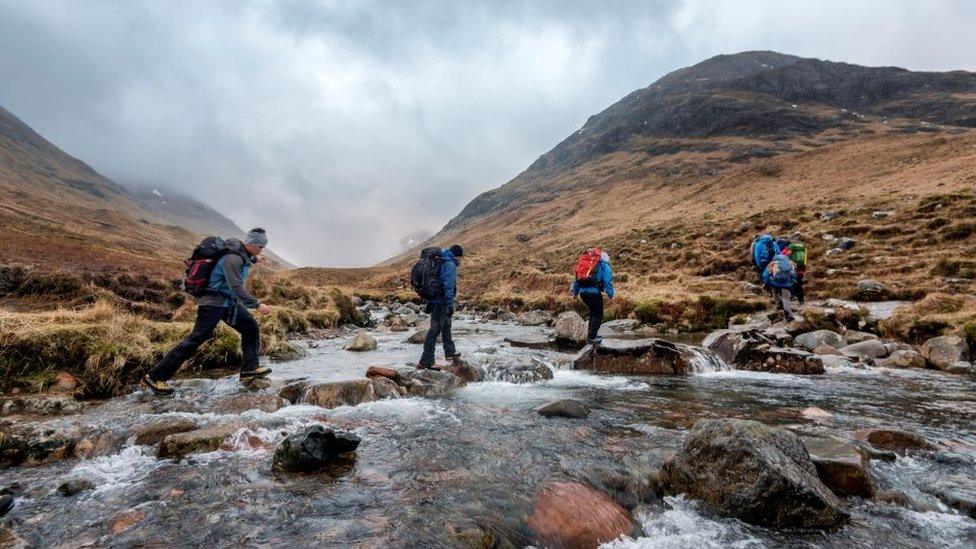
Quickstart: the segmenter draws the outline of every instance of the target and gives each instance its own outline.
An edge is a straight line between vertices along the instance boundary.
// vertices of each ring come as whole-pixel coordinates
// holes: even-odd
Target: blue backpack
[[[772,287],[777,288],[792,288],[796,281],[797,276],[794,263],[786,255],[777,254],[770,263],[767,269],[767,284]]]
[[[765,269],[770,262],[771,262],[778,252],[774,239],[771,235],[766,234],[761,236],[753,243],[752,252],[754,265],[758,269]]]

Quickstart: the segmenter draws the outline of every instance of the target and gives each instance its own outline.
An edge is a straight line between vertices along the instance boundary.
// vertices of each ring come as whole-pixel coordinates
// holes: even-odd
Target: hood
[[[449,260],[453,261],[455,265],[459,265],[459,260],[451,253],[449,249],[443,249],[442,252],[442,256],[445,260]]]
[[[610,257],[608,253],[604,251],[601,254],[600,260],[609,263],[610,261]]]
[[[253,256],[245,249],[241,240],[237,238],[229,238],[224,240],[225,246],[229,252],[241,255],[249,262],[253,262]]]

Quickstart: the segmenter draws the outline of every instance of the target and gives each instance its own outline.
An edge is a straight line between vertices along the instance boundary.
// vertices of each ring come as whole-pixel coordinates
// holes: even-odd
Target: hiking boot
[[[603,341],[603,337],[598,336],[598,337],[590,339],[587,340],[587,343],[593,345],[598,345]]]
[[[239,376],[241,380],[250,379],[260,377],[265,377],[272,372],[271,368],[267,367],[260,367],[249,371],[241,371]]]
[[[175,391],[165,382],[152,380],[150,376],[147,374],[140,379],[140,384],[148,388],[156,395],[171,395]]]
[[[453,365],[457,365],[463,363],[463,361],[460,353],[456,353],[456,354],[446,357]]]
[[[435,364],[429,365],[422,365],[418,364],[417,367],[418,370],[424,370],[441,371],[442,369],[441,367]]]

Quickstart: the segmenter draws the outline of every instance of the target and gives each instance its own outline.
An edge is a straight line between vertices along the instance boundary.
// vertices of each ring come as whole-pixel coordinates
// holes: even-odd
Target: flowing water
[[[917,488],[928,474],[976,475],[976,384],[975,380],[924,371],[882,370],[832,370],[823,376],[809,377],[733,371],[702,352],[695,376],[653,377],[602,375],[568,369],[572,356],[554,351],[514,349],[501,343],[504,337],[525,327],[460,320],[456,322],[458,347],[469,361],[484,362],[512,355],[529,355],[552,366],[552,380],[524,385],[495,381],[474,383],[446,397],[388,400],[329,410],[304,405],[288,406],[270,414],[254,410],[238,415],[250,425],[232,447],[178,461],[156,459],[152,448],[128,445],[109,456],[0,470],[0,486],[22,485],[16,507],[2,520],[32,546],[130,546],[134,545],[229,546],[453,546],[475,542],[484,531],[518,542],[540,486],[565,479],[599,482],[603,471],[624,470],[638,477],[649,473],[680,445],[686,432],[699,418],[740,417],[790,427],[806,434],[843,434],[866,427],[888,425],[913,430],[957,449],[953,452],[872,463],[872,473],[881,489],[895,487],[928,503],[924,513],[895,505],[851,499],[851,524],[832,532],[775,531],[716,516],[695,502],[678,496],[635,509],[644,536],[612,542],[613,547],[968,547],[976,546],[976,521],[949,509]],[[209,405],[240,390],[234,377],[184,380],[173,400],[160,400],[141,392],[110,400],[79,415],[43,420],[53,427],[80,424],[123,433],[160,415],[188,417],[202,426],[226,418],[208,411]],[[354,461],[317,475],[282,475],[271,472],[272,449],[286,435],[319,420],[355,431],[363,438]],[[305,360],[273,365],[275,381],[304,377],[325,381],[360,378],[368,365],[396,365],[419,358],[420,346],[402,343],[408,334],[377,334],[379,350],[358,354],[341,350],[343,340],[318,341]],[[583,401],[593,412],[582,420],[542,418],[533,409],[551,400],[570,397]],[[71,497],[60,496],[56,487],[67,479],[90,479],[96,488]],[[802,419],[800,409],[816,405],[833,416],[813,421]]]

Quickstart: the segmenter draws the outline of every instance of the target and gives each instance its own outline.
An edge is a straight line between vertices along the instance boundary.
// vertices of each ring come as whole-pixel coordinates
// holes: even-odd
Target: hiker
[[[603,321],[603,291],[613,301],[615,292],[612,280],[612,271],[609,260],[609,255],[598,248],[592,248],[583,252],[577,262],[574,272],[575,277],[571,287],[571,295],[580,297],[589,310],[588,329],[587,341],[592,344],[598,344],[603,339],[597,334]]]
[[[172,394],[174,390],[165,383],[171,379],[185,361],[191,357],[201,345],[212,338],[215,329],[221,320],[240,333],[243,357],[240,374],[241,381],[266,376],[271,372],[271,368],[259,366],[258,354],[260,347],[259,326],[248,309],[252,309],[261,315],[267,314],[272,310],[247,291],[245,283],[252,266],[263,259],[260,255],[269,240],[264,229],[256,228],[248,232],[243,243],[238,239],[223,240],[213,237],[206,239],[187,262],[187,278],[184,285],[191,294],[197,296],[197,316],[191,333],[165,356],[142,378],[141,383],[158,395]],[[198,292],[191,287],[198,267],[210,269],[200,281]],[[213,246],[216,250],[203,252],[209,246]]]
[[[463,248],[457,243],[447,249],[429,248],[422,250],[420,259],[414,267],[411,274],[411,282],[417,292],[426,302],[426,312],[430,315],[429,326],[420,360],[417,369],[440,370],[435,365],[435,350],[438,337],[441,337],[446,359],[457,365],[460,360],[460,355],[456,350],[452,335],[452,319],[454,312],[457,283],[457,269],[463,256]]]
[[[762,234],[755,237],[751,248],[751,252],[753,265],[761,281],[762,281],[764,271],[772,260],[779,252],[775,239],[769,234]]]
[[[773,257],[762,275],[764,284],[771,289],[774,301],[778,309],[783,311],[787,321],[791,321],[795,318],[792,313],[791,296],[791,291],[796,281],[796,267],[787,255],[780,253]]]
[[[796,267],[796,279],[792,291],[801,306],[804,304],[804,278],[806,273],[807,261],[807,254],[805,245],[801,242],[795,241],[789,244],[790,259],[793,261]]]

